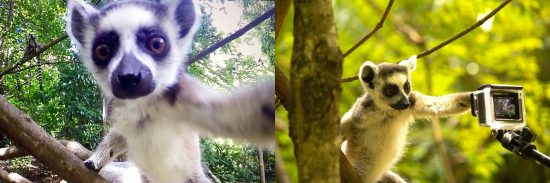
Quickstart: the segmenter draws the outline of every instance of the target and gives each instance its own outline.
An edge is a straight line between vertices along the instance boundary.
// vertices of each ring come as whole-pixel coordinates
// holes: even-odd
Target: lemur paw
[[[271,137],[275,136],[274,135],[275,125],[275,102],[274,97],[275,85],[273,80],[267,80],[269,81],[264,81],[261,86],[262,87],[261,92],[262,92],[261,97],[262,104],[261,109],[262,115],[264,120],[261,121],[265,122],[263,124],[263,131]]]
[[[95,162],[94,164],[94,161],[90,159],[88,159],[84,161],[84,166],[91,170],[98,172],[99,172],[99,171],[101,168],[97,166]]]
[[[458,102],[459,106],[462,107],[469,108],[471,105],[471,95],[470,97],[471,92],[464,92],[466,93],[461,93],[461,95]]]
[[[262,144],[271,143],[274,141],[275,127],[275,107],[274,92],[275,88],[273,80],[267,80],[259,83],[255,88],[251,95],[249,99],[258,108],[256,109],[251,109],[257,111],[252,119],[251,124],[250,134],[255,134],[254,143]]]

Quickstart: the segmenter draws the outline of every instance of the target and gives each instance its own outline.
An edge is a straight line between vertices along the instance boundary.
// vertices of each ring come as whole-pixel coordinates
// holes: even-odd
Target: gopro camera
[[[519,130],[526,125],[523,87],[515,85],[502,85],[491,84],[487,85],[484,85],[478,88],[478,91],[473,92],[471,95],[471,109],[472,115],[477,117],[480,126],[488,126],[493,129],[514,130]]]

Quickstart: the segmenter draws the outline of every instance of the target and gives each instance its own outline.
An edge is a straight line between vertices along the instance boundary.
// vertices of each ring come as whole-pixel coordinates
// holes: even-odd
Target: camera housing
[[[522,128],[526,125],[523,87],[515,85],[505,85],[489,84],[478,87],[479,91],[472,92],[471,97],[471,109],[472,115],[477,117],[480,126],[488,126],[493,129],[514,130],[518,130]]]

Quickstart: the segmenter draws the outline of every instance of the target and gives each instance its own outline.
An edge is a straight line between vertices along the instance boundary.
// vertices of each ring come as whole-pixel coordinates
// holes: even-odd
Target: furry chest
[[[137,109],[127,108],[113,109],[112,117],[114,130],[120,133],[127,140],[129,159],[135,163],[151,182],[183,182],[189,178],[202,174],[200,160],[200,153],[199,136],[197,132],[191,128],[185,126],[185,122],[169,118],[166,110],[140,113],[140,110],[126,115],[122,114]]]

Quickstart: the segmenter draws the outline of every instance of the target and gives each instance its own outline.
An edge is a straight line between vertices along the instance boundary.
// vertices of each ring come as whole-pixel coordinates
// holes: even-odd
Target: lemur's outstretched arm
[[[180,90],[175,99],[176,110],[182,109],[186,111],[177,116],[204,131],[203,132],[219,136],[244,139],[256,144],[271,144],[274,140],[274,97],[273,93],[274,89],[274,80],[269,80],[263,81],[248,87],[241,87],[241,89],[227,92],[216,91],[196,81],[195,79],[188,76],[184,76],[180,80]]]
[[[103,139],[97,147],[92,156],[87,159],[84,164],[87,168],[98,171],[104,166],[108,163],[112,162],[115,158],[127,151],[127,147],[126,140],[121,135],[111,130],[109,132]]]
[[[463,113],[470,110],[470,93],[461,93],[451,94],[440,96],[428,96],[415,91],[410,96],[410,101],[412,109],[413,114],[415,118],[443,117]]]

